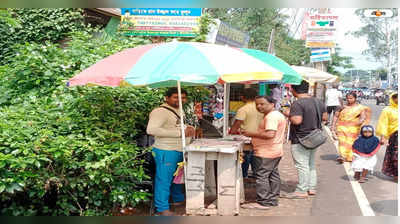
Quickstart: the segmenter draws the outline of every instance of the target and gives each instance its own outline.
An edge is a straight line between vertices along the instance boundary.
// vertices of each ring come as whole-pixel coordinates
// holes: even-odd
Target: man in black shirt
[[[293,158],[298,174],[298,183],[295,192],[284,195],[282,197],[296,199],[306,198],[310,195],[316,195],[317,174],[315,166],[315,153],[316,149],[307,149],[300,144],[298,139],[306,136],[322,125],[317,123],[328,120],[328,116],[326,108],[323,102],[313,97],[308,94],[309,84],[303,80],[300,85],[292,85],[292,93],[298,99],[291,105],[290,110],[284,112],[285,115],[289,117],[291,123],[290,130],[291,149]],[[321,114],[319,117],[317,113],[317,105]],[[317,118],[322,117],[322,121]]]

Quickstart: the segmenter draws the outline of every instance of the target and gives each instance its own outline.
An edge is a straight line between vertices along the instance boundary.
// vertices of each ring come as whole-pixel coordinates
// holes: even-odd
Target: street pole
[[[388,35],[388,39],[387,46],[389,49],[389,53],[388,66],[387,81],[388,85],[388,89],[392,88],[391,87],[391,63],[392,65],[391,60],[391,58],[392,52],[390,44],[390,33],[391,33],[389,29]]]
[[[274,36],[275,30],[274,27],[271,31],[269,42],[268,48],[267,52],[272,55],[274,55]],[[266,95],[269,90],[268,91],[268,87],[265,83],[261,83],[260,85],[259,83],[259,95],[263,96]]]
[[[352,88],[354,84],[353,83],[353,70],[351,70],[351,82]]]
[[[273,55],[274,55],[274,51],[273,53],[274,49],[273,43],[274,39],[273,41],[274,37],[275,29],[273,28],[271,32],[270,37],[268,49],[268,53],[272,54]]]
[[[356,82],[356,87],[359,87],[359,70],[356,70],[357,79]]]
[[[371,88],[372,84],[372,72],[370,69],[369,74],[369,88]]]

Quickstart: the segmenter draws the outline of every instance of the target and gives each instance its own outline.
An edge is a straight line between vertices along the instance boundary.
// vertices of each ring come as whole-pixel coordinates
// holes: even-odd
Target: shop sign
[[[232,47],[247,47],[250,39],[250,37],[248,33],[241,31],[233,27],[228,24],[216,19],[215,24],[211,26],[210,32],[207,37],[206,42],[211,43],[231,46]]]
[[[202,14],[202,8],[121,8],[121,19],[120,30],[124,32],[125,35],[142,36],[160,36],[183,37],[194,37],[198,34],[200,23],[200,18]]]
[[[335,34],[337,27],[339,16],[335,15],[331,13],[327,14],[323,14],[317,13],[319,14],[313,14],[309,15],[309,19],[307,21],[306,43],[306,47],[313,48],[331,48],[335,47],[335,38],[336,40]]]
[[[313,62],[330,61],[331,59],[331,52],[329,48],[315,48],[311,49],[310,61]]]
[[[306,47],[311,48],[334,48],[336,46],[335,42],[331,41],[307,41],[306,43]]]

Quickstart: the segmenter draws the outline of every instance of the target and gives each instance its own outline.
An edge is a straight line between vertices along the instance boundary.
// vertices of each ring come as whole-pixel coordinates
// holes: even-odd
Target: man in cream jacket
[[[177,88],[171,88],[166,92],[165,103],[153,110],[150,114],[147,129],[147,134],[155,136],[155,141],[153,145],[153,150],[156,166],[154,197],[154,201],[156,209],[156,214],[166,216],[175,215],[169,209],[169,198],[171,194],[174,203],[184,203],[184,196],[182,186],[172,183],[173,175],[177,168],[177,163],[182,162],[183,160],[181,133],[180,124],[178,91]],[[191,126],[187,126],[185,129],[186,142],[190,142],[190,137],[193,137],[195,133],[195,129]],[[187,92],[182,89],[182,102],[186,103]]]

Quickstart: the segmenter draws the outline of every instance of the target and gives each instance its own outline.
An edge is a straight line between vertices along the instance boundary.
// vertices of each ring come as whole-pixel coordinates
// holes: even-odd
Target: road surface
[[[392,179],[385,176],[381,173],[381,169],[386,147],[381,148],[377,155],[378,161],[373,173],[369,175],[368,182],[361,184],[351,180],[349,173],[351,173],[350,164],[344,165],[335,163],[336,154],[333,142],[330,140],[331,144],[325,144],[325,147],[317,153],[317,160],[319,175],[319,195],[314,199],[312,208],[311,215],[360,216],[364,215],[387,216],[398,216],[398,184],[392,181]],[[361,103],[368,106],[372,109],[371,124],[376,127],[380,114],[384,106],[375,106],[375,100],[365,100]]]

